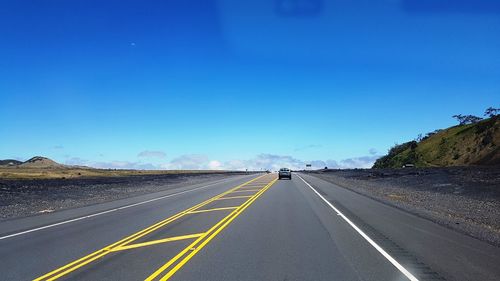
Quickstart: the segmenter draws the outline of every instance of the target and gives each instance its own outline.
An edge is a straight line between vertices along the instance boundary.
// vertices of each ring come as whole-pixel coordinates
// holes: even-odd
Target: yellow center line
[[[160,280],[165,281],[171,277],[198,252],[211,240],[226,227],[261,195],[275,183],[278,180],[275,178],[257,193],[219,222],[183,250],[148,277],[144,281],[150,281],[154,280],[171,267],[175,262],[180,261],[166,273]]]
[[[201,209],[189,212],[189,214],[203,213],[206,212],[220,211],[225,210],[232,210],[237,208],[240,206],[236,206],[234,207],[224,207],[208,209]]]
[[[34,281],[49,280],[55,280],[73,271],[109,254],[115,248],[124,246],[150,233],[155,231],[176,220],[186,215],[190,212],[198,209],[216,200],[221,197],[262,178],[267,175],[262,175],[235,187],[229,190],[211,198],[192,207],[178,213],[147,228],[135,233],[90,254],[65,265],[34,279]]]
[[[239,196],[225,197],[221,197],[215,200],[225,200],[236,199],[249,198],[253,196],[251,195],[246,195],[244,196]]]
[[[197,238],[203,235],[205,233],[195,233],[197,234],[192,234],[180,236],[171,237],[157,240],[140,243],[133,244],[124,246],[119,246],[115,248],[114,248],[110,251],[119,251],[137,248],[146,246],[175,241],[190,239]]]

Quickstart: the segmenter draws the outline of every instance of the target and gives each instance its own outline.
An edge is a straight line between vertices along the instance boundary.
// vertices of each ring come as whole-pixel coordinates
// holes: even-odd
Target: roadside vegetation
[[[85,177],[93,178],[96,177],[115,177],[153,175],[182,174],[200,174],[221,173],[225,173],[225,171],[215,170],[140,170],[103,169],[63,168],[65,169],[55,168],[22,168],[0,167],[0,179],[65,179]]]
[[[454,115],[453,118],[457,119],[459,125],[444,129],[438,130],[428,133],[424,136],[420,135],[414,140],[401,144],[397,144],[390,148],[387,155],[380,158],[375,162],[373,168],[400,168],[406,165],[413,165],[416,167],[434,167],[457,166],[480,165],[500,165],[500,109],[489,107],[485,112],[486,119],[471,115]]]
[[[226,171],[214,170],[136,170],[114,169],[99,169],[81,166],[72,166],[60,164],[46,157],[36,156],[24,162],[9,159],[5,160],[0,160],[0,179],[60,179],[83,178],[108,177],[142,176],[147,175],[161,175],[184,174],[199,174],[222,173]]]

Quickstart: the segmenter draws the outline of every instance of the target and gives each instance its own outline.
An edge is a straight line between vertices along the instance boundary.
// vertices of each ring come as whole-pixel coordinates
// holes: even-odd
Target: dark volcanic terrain
[[[487,242],[500,246],[500,166],[486,166],[484,167],[463,167],[429,168],[383,169],[326,170],[308,172],[313,175],[341,186],[412,213]]]
[[[230,172],[213,173],[206,173],[168,174],[113,177],[81,178],[65,179],[0,179],[0,220],[26,216],[72,208],[121,199],[134,196],[171,189],[187,185],[222,179],[244,173]]]

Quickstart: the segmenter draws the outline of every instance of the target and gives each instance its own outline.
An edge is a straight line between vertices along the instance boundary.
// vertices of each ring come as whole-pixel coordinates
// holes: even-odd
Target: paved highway
[[[0,222],[0,280],[262,280],[500,280],[500,249],[381,203],[308,175],[294,175],[292,180],[277,180],[276,174],[236,177],[221,181],[186,187],[155,194],[29,218]]]

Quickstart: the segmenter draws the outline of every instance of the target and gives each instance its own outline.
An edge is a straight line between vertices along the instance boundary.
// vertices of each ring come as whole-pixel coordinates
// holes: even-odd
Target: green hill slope
[[[375,162],[373,168],[396,168],[401,167],[405,164],[413,164],[417,167],[444,166],[492,165],[500,165],[500,115],[473,124],[454,126],[437,132],[419,142],[415,141],[411,141],[403,144],[394,146],[387,155],[382,157]]]

